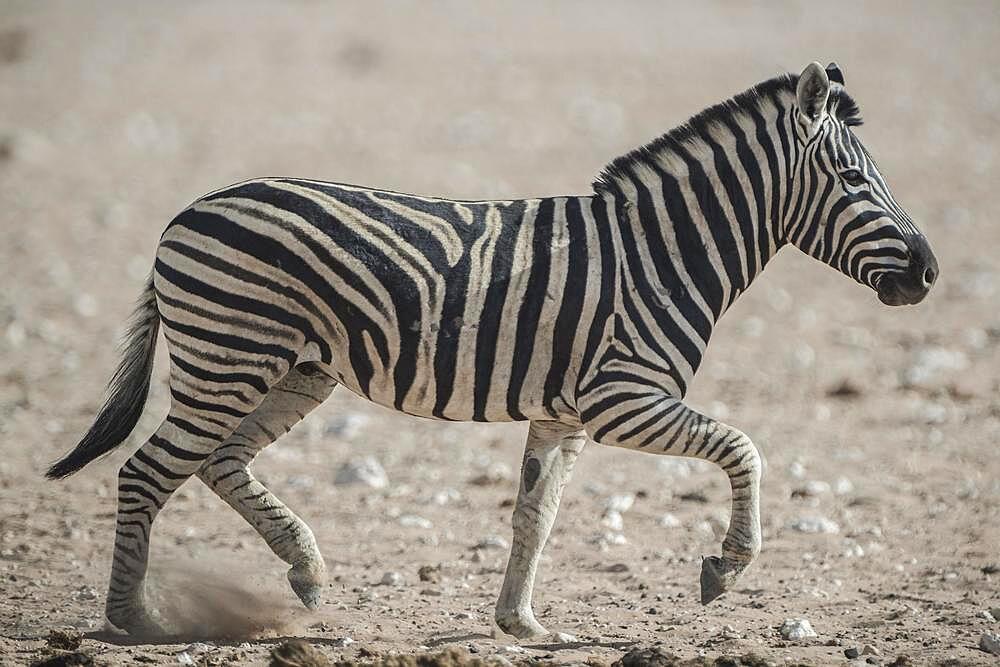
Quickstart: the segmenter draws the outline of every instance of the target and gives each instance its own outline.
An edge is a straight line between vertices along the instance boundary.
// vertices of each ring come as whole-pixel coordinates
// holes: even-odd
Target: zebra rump
[[[52,465],[45,474],[48,479],[58,479],[67,477],[101,456],[106,455],[125,441],[137,424],[146,403],[153,364],[159,325],[159,315],[150,275],[135,310],[122,344],[122,358],[108,386],[107,397],[95,421],[77,446],[63,458]]]

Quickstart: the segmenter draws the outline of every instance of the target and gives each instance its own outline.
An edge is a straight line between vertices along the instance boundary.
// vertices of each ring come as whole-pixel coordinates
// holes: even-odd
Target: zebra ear
[[[818,130],[827,113],[826,107],[830,89],[830,80],[827,73],[819,63],[813,61],[803,71],[799,78],[797,88],[797,101],[799,108],[800,119],[809,130],[810,136]]]
[[[826,72],[830,81],[838,83],[842,86],[846,85],[843,74],[836,62],[830,62],[826,68]]]

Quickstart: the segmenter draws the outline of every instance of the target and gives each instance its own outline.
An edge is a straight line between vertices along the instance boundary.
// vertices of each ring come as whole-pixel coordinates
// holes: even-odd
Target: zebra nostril
[[[923,274],[923,281],[925,286],[928,286],[932,284],[935,278],[935,271],[931,268],[926,268]]]

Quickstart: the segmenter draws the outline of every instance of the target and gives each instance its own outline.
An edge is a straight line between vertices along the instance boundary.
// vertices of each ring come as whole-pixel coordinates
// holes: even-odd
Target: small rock
[[[393,587],[400,586],[404,583],[404,577],[398,572],[392,571],[388,571],[381,576],[380,584]]]
[[[780,633],[783,639],[793,641],[795,641],[807,638],[817,637],[816,633],[807,619],[786,619],[780,628]]]
[[[332,663],[325,655],[312,645],[302,640],[292,639],[281,644],[272,650],[269,667],[329,667]]]
[[[488,536],[476,544],[472,549],[483,550],[507,550],[509,547],[509,543],[504,539],[498,536]]]
[[[869,644],[863,646],[861,653],[863,655],[880,655],[880,651],[875,647]]]
[[[657,461],[657,468],[662,472],[677,478],[686,478],[690,476],[692,471],[688,461],[680,458],[668,457]]]
[[[334,482],[337,485],[350,485],[361,484],[377,489],[387,487],[389,482],[385,472],[378,460],[371,456],[354,459],[342,465],[336,474]]]
[[[623,563],[616,563],[606,567],[605,570],[606,572],[615,573],[622,573],[627,572],[631,569],[627,564]]]
[[[354,438],[368,421],[368,417],[359,413],[343,413],[335,416],[326,422],[324,426],[324,434],[334,436],[346,440],[350,440]]]
[[[620,512],[612,510],[606,510],[602,517],[601,522],[602,525],[612,530],[619,531],[623,530],[624,526],[623,518]]]
[[[561,644],[574,643],[579,641],[578,637],[569,633],[563,632],[555,632],[550,634],[550,638],[554,643]]]
[[[628,652],[618,660],[612,663],[611,667],[674,667],[682,662],[676,655],[669,653],[661,646],[655,646],[650,648],[634,649]]]
[[[61,650],[70,651],[76,651],[80,646],[83,638],[81,633],[75,630],[70,629],[64,630],[55,629],[50,631],[46,641],[48,647]]]
[[[612,512],[623,513],[628,511],[633,506],[635,499],[635,495],[630,493],[612,495],[605,503],[605,507],[608,512]]]
[[[993,617],[995,621],[1000,621],[1000,607],[993,607],[989,609],[989,612]]]
[[[512,475],[510,467],[503,463],[494,463],[483,473],[469,480],[469,483],[478,486],[487,486],[505,483],[511,481]]]
[[[95,667],[95,663],[92,656],[80,651],[74,651],[72,652],[61,652],[56,655],[30,663],[31,667]]]
[[[609,531],[596,534],[590,538],[589,543],[597,545],[603,549],[609,546],[621,546],[627,544],[627,540],[623,534],[619,532]]]
[[[980,638],[979,645],[980,649],[994,655],[1000,656],[1000,633],[985,631]]]
[[[667,513],[660,517],[657,523],[659,526],[667,528],[677,528],[682,526],[682,522],[677,517],[671,513]]]
[[[399,524],[406,527],[425,529],[429,529],[433,527],[432,522],[425,518],[415,515],[401,515],[398,520]]]
[[[860,655],[860,650],[856,647],[851,647],[844,650],[844,654],[846,658],[851,659],[857,659]]]
[[[424,565],[419,568],[418,573],[419,580],[423,582],[439,583],[441,579],[439,566]]]
[[[796,461],[790,464],[788,468],[788,473],[794,478],[799,479],[803,479],[806,474],[806,470],[802,463]]]
[[[432,502],[437,505],[444,506],[461,500],[462,496],[456,489],[451,488],[447,488],[435,493],[432,498]]]
[[[840,528],[837,523],[824,517],[801,517],[790,522],[787,526],[799,532],[815,534],[835,534],[839,532]]]
[[[850,479],[844,477],[840,477],[834,482],[833,489],[835,495],[842,496],[853,492],[854,486]]]

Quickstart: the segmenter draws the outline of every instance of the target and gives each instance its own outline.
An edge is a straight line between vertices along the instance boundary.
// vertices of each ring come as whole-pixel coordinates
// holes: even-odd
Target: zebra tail
[[[108,386],[107,397],[95,421],[77,446],[63,458],[51,466],[46,473],[47,479],[61,479],[73,474],[94,460],[108,453],[125,441],[138,422],[147,400],[160,320],[151,275],[138,302],[122,344],[122,358],[117,369]]]

